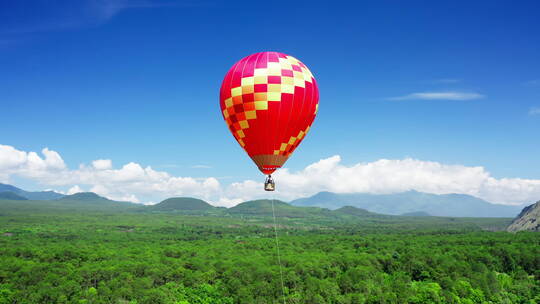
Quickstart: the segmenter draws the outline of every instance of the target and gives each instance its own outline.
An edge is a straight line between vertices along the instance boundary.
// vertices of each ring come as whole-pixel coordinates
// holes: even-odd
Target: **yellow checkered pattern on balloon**
[[[268,62],[266,68],[258,68],[254,69],[254,76],[243,77],[241,80],[241,86],[237,87],[231,88],[231,97],[225,100],[226,109],[222,111],[228,124],[233,130],[233,134],[242,147],[246,147],[242,139],[246,136],[243,130],[249,128],[249,120],[257,119],[257,111],[268,110],[268,102],[280,102],[282,93],[293,94],[296,86],[304,88],[306,82],[313,83],[313,75],[305,65],[292,56],[287,56],[287,58],[279,58],[279,62]],[[297,137],[291,137],[288,143],[283,143],[279,150],[275,150],[273,154],[280,154],[285,155],[285,151],[289,148],[293,146],[295,141],[300,139],[305,135],[302,130]],[[268,85],[266,92],[255,92],[255,85],[262,84]],[[243,103],[242,96],[246,94],[254,94],[254,101],[247,102]],[[268,78],[270,76],[280,77],[280,84],[269,83]],[[236,123],[230,118],[235,115]],[[242,107],[234,107],[237,105],[242,105]]]
[[[291,136],[288,142],[281,143],[281,144],[278,150],[274,150],[273,154],[276,155],[281,155],[288,156],[301,141],[309,131],[309,125],[304,132],[302,129],[298,134],[297,136]]]

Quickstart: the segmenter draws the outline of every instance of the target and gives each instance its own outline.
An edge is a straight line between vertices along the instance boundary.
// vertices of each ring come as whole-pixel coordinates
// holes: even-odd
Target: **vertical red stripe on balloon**
[[[313,111],[311,114],[309,122],[310,127],[313,122],[316,116],[316,110],[318,110],[319,96],[319,92],[316,80],[312,77],[313,85],[313,105],[310,107],[314,110]]]
[[[301,87],[296,86],[295,89],[295,100],[294,121],[292,121],[288,132],[285,141],[289,142],[288,141],[292,136],[296,137],[302,128],[305,124],[305,121],[303,121],[304,104],[306,99],[306,89]]]
[[[309,82],[305,82],[305,92],[306,96],[305,96],[300,119],[303,124],[299,128],[298,132],[303,131],[305,132],[308,126],[311,124],[310,119],[312,114],[314,110],[313,105],[314,101],[313,90],[313,85]],[[296,142],[294,147],[290,151],[291,154],[303,139],[303,138]]]
[[[224,103],[224,100],[230,97],[231,95],[231,93],[229,87],[230,80],[232,76],[233,68],[231,68],[226,75],[222,83],[221,89],[220,92],[220,99],[222,107],[223,107]]]
[[[287,131],[290,126],[290,121],[294,114],[294,110],[295,96],[294,94],[283,94],[282,92],[282,97],[279,116],[277,119],[278,123],[278,128],[276,136],[273,142],[273,150],[279,150],[282,143],[286,141],[285,139],[287,135]]]

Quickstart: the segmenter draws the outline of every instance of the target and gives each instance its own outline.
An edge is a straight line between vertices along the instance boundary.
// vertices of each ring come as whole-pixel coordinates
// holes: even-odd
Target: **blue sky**
[[[174,175],[198,178],[214,177],[224,185],[245,180],[261,180],[260,174],[229,133],[219,112],[218,93],[223,75],[239,59],[254,52],[273,50],[293,55],[308,65],[318,81],[321,99],[319,113],[309,135],[286,165],[293,173],[323,159],[339,154],[342,166],[374,162],[380,159],[400,160],[408,158],[448,165],[481,166],[494,178],[540,179],[540,25],[538,1],[392,1],[332,2],[294,1],[273,2],[201,1],[2,1],[0,5],[0,101],[3,114],[0,124],[0,143],[22,151],[40,151],[46,147],[57,152],[70,169],[97,159],[111,159],[115,168],[132,162]],[[23,186],[39,188],[43,181],[13,174],[9,179]]]

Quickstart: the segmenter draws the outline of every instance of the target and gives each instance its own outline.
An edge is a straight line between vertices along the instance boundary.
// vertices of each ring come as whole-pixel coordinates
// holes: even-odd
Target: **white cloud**
[[[123,193],[118,193],[112,189],[105,186],[101,184],[98,184],[93,186],[90,190],[90,192],[93,192],[101,196],[106,197],[113,200],[120,201],[127,201],[136,203],[140,203],[140,201],[135,194]]]
[[[47,148],[42,149],[43,158],[39,156],[36,152],[27,152],[16,150],[13,146],[0,145],[0,180],[5,182],[9,181],[9,176],[16,173],[24,175],[24,176],[38,179],[44,175],[56,173],[66,169],[65,163],[57,152],[52,151]]]
[[[74,186],[68,189],[67,194],[69,195],[77,193],[84,192],[84,190],[77,185],[74,185]]]
[[[495,203],[510,204],[518,204],[540,200],[540,180],[513,178],[496,179],[482,167],[470,167],[459,165],[447,165],[436,162],[424,161],[408,158],[401,160],[391,160],[383,159],[368,163],[360,163],[350,166],[341,165],[341,157],[336,155],[308,166],[304,170],[293,173],[286,169],[281,170],[274,176],[279,186],[280,195],[286,198],[291,198],[306,196],[323,190],[340,193],[368,192],[373,193],[393,193],[411,190],[439,194],[456,193],[467,194],[482,198]]]
[[[100,170],[104,170],[111,169],[112,167],[112,161],[109,159],[100,159],[92,161],[92,165],[95,169]]]
[[[530,107],[529,114],[530,115],[540,115],[540,107],[532,107],[531,109]]]
[[[221,186],[218,180],[212,177],[204,178],[181,177],[173,176],[166,172],[153,170],[150,166],[144,168],[139,164],[132,162],[128,163],[117,169],[112,168],[112,160],[94,160],[90,166],[82,164],[76,169],[68,169],[59,154],[46,148],[42,150],[42,157],[34,152],[20,151],[11,146],[0,145],[0,179],[8,183],[11,176],[17,176],[39,182],[44,185],[60,187],[72,187],[74,192],[80,190],[79,185],[85,185],[93,192],[115,200],[127,200],[137,202],[141,201],[140,197],[145,197],[144,202],[153,198],[161,199],[171,196],[194,196],[209,200],[218,196]],[[78,188],[73,188],[76,184]]]
[[[471,92],[445,91],[447,92],[426,92],[412,93],[407,95],[395,97],[387,98],[390,100],[457,100],[461,101],[466,100],[471,100],[484,98],[485,96],[481,94],[473,92]]]
[[[484,167],[471,167],[459,165],[449,165],[409,158],[398,160],[381,159],[373,162],[359,163],[348,166],[342,164],[340,156],[336,155],[316,162],[299,171],[294,172],[284,168],[273,174],[277,184],[277,190],[274,194],[264,193],[262,182],[250,180],[239,181],[223,186],[216,177],[199,178],[175,176],[163,171],[157,171],[149,166],[145,167],[133,162],[128,163],[117,169],[113,168],[111,160],[95,160],[90,166],[82,164],[76,169],[68,169],[59,154],[44,148],[41,156],[34,152],[20,151],[10,146],[0,145],[0,177],[7,181],[12,176],[28,179],[43,184],[50,188],[70,187],[67,193],[75,193],[87,189],[100,195],[116,200],[150,203],[174,196],[191,196],[203,199],[215,205],[232,206],[244,201],[273,195],[277,198],[287,200],[308,196],[321,191],[330,191],[340,193],[366,192],[371,193],[393,193],[411,190],[438,194],[457,193],[473,195],[495,203],[508,204],[516,204],[529,203],[540,199],[540,180],[515,178],[494,178]]]
[[[214,205],[219,206],[228,207],[232,207],[248,200],[249,199],[236,198],[232,199],[225,197],[220,197],[218,201],[213,202]],[[259,187],[256,189],[259,190],[263,188]]]

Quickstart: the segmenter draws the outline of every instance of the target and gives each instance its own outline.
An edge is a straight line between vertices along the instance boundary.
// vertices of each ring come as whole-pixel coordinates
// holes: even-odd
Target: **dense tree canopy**
[[[161,213],[156,214],[116,212],[106,213],[48,212],[9,212],[0,210],[0,303],[277,303],[281,302],[282,293],[271,222],[266,217],[196,216]],[[528,232],[512,233],[488,231],[479,227],[493,227],[509,221],[488,219],[478,220],[397,219],[387,222],[366,218],[348,222],[333,222],[281,217],[279,231],[286,303],[540,303],[540,234]]]

